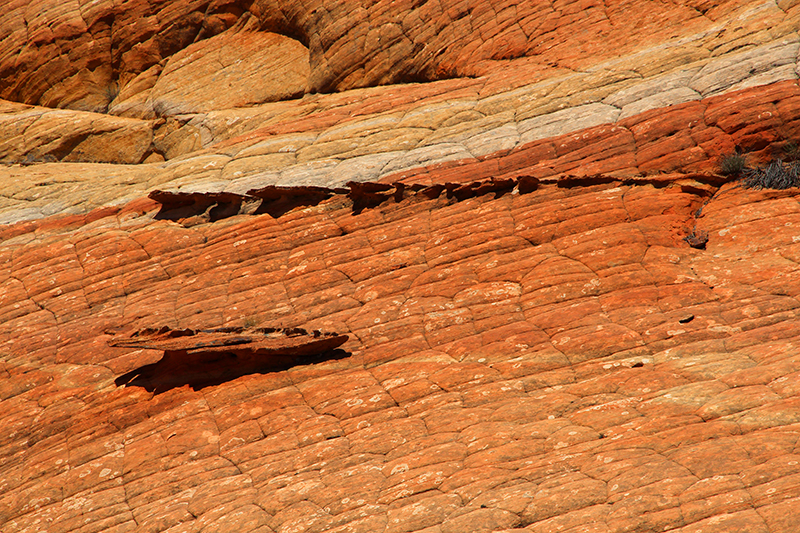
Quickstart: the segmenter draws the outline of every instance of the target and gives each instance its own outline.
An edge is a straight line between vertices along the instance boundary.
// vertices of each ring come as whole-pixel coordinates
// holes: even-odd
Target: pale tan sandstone
[[[144,113],[151,111],[158,116],[194,113],[227,108],[245,107],[272,101],[288,100],[303,95],[307,89],[307,80],[309,75],[307,49],[295,40],[274,33],[248,32],[244,29],[236,33],[227,32],[194,44],[171,57],[160,74],[158,80],[149,92]],[[126,105],[123,100],[119,105]]]

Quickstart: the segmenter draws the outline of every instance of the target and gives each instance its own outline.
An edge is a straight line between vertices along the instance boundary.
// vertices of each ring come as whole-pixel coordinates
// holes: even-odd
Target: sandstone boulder
[[[128,164],[141,163],[151,150],[153,138],[152,124],[147,121],[69,110],[54,110],[47,108],[29,106],[0,101],[0,161],[7,163],[34,163],[60,160],[70,162],[102,162]]]
[[[295,40],[278,34],[246,31],[234,33],[230,31],[191,45],[169,59],[155,84],[149,91],[143,114],[148,114],[151,110],[156,116],[185,114],[240,107],[245,107],[272,101],[287,100],[301,96],[307,91],[309,68],[307,49]],[[125,107],[124,99],[118,105]],[[131,109],[127,106],[126,112],[130,115]]]

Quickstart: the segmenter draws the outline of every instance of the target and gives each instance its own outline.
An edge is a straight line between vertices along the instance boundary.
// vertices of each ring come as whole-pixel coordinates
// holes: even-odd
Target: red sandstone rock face
[[[0,184],[0,531],[9,531],[506,532],[740,531],[795,532],[800,505],[798,272],[800,211],[797,189],[752,191],[715,172],[719,156],[740,148],[751,166],[792,152],[790,140],[800,140],[798,3],[651,4],[418,3],[158,2],[11,2],[0,15],[0,97],[27,103],[1,102]],[[252,326],[336,332],[343,351],[320,357],[316,338],[254,339]],[[110,332],[165,327],[195,333],[193,341],[154,338],[117,348]],[[466,75],[480,76],[355,90],[347,88]],[[298,97],[308,90],[342,91]]]
[[[128,97],[151,89],[162,69],[181,71],[177,78],[211,77],[211,66],[199,64],[188,66],[185,57],[208,47],[228,68],[237,61],[254,62],[240,72],[252,74],[269,67],[254,56],[268,54],[278,33],[297,41],[274,46],[289,87],[276,80],[262,91],[236,90],[238,98],[258,98],[261,102],[305,91],[306,81],[312,90],[325,92],[408,81],[483,74],[505,66],[504,60],[529,56],[531,73],[557,69],[584,70],[596,62],[654,47],[667,39],[703,31],[742,6],[742,2],[730,1],[715,5],[666,5],[660,2],[572,3],[551,6],[530,0],[511,5],[472,1],[448,2],[332,2],[319,0],[303,6],[288,0],[244,2],[199,0],[167,2],[136,0],[117,5],[110,1],[62,3],[54,7],[49,0],[11,2],[0,19],[5,35],[0,53],[0,98],[31,104],[95,111],[105,110],[117,100],[116,90],[122,89]],[[217,91],[214,83],[205,94],[207,100]],[[161,112],[175,112],[168,99]],[[137,104],[127,103],[121,106],[128,112]],[[631,9],[646,15],[631,18]],[[776,14],[794,6],[787,2]],[[234,67],[226,76],[240,75]],[[189,91],[190,82],[179,85]]]
[[[418,195],[354,213],[352,201],[340,195],[280,216],[245,215],[187,228],[133,208],[7,229],[3,242],[3,413],[0,515],[5,530],[193,531],[197,530],[284,531],[481,531],[633,530],[698,531],[713,526],[726,530],[793,531],[789,511],[798,505],[797,469],[798,275],[795,228],[800,222],[796,191],[748,191],[731,184],[718,188],[675,176],[653,184],[546,184],[532,192],[489,192],[466,198]],[[138,386],[117,387],[114,379],[161,356],[138,348],[122,354],[106,347],[105,328],[161,325],[197,328],[242,324],[244,320],[348,333],[349,358],[266,373],[255,372],[196,391],[187,386],[152,393]],[[706,250],[694,250],[682,239],[697,230],[709,232]]]
[[[91,4],[104,21],[112,20],[111,73],[103,51],[97,58],[85,50],[80,21],[64,22],[78,16],[72,4],[34,14],[12,8],[2,21],[11,33],[2,43],[7,49],[2,89],[6,98],[42,103],[46,108],[4,102],[0,116],[0,160],[8,164],[58,161],[156,164],[190,155],[215,155],[224,168],[216,181],[256,180],[233,188],[279,184],[331,185],[331,181],[376,181],[392,173],[442,163],[494,156],[552,138],[608,125],[626,126],[648,112],[657,122],[664,108],[702,103],[701,109],[736,92],[752,101],[733,100],[734,120],[718,115],[685,117],[705,130],[665,139],[631,161],[626,135],[609,138],[611,153],[597,155],[598,162],[616,160],[617,167],[584,165],[588,170],[628,172],[692,168],[742,140],[744,148],[759,151],[787,142],[795,132],[794,88],[775,84],[797,80],[800,42],[796,32],[800,7],[786,4],[762,6],[727,4],[707,12],[710,16],[673,26],[668,36],[659,37],[662,26],[648,39],[628,39],[642,28],[617,24],[607,33],[623,32],[630,44],[613,47],[614,60],[606,60],[609,48],[586,49],[569,61],[564,47],[575,48],[570,24],[582,24],[585,31],[596,26],[558,18],[552,47],[534,55],[496,63],[479,61],[497,35],[483,27],[510,24],[505,16],[475,18],[483,3],[462,19],[481,31],[447,36],[447,30],[424,42],[454,38],[442,54],[472,54],[452,60],[456,66],[480,70],[481,77],[322,95],[303,94],[320,70],[314,66],[328,53],[338,54],[337,66],[325,67],[330,75],[359,79],[361,55],[367,54],[373,68],[395,75],[404,72],[398,62],[425,70],[428,61],[418,55],[396,56],[393,39],[378,39],[351,50],[347,42],[362,42],[357,25],[346,31],[316,56],[296,40],[300,26],[322,23],[324,8],[303,19],[301,10],[285,16],[275,6],[250,5],[251,12],[231,4],[127,4],[122,14],[102,10],[103,3]],[[59,27],[59,50],[77,46],[69,63],[52,60],[53,47],[45,43]],[[392,16],[395,10],[429,8],[392,5],[369,20]],[[104,33],[97,27],[91,50],[105,49]],[[440,23],[432,11],[411,29]],[[202,9],[204,27],[187,43]],[[663,133],[677,124],[673,121],[649,130]],[[44,86],[46,97],[21,94]],[[37,37],[34,44],[21,49],[29,35]],[[672,162],[658,159],[672,153],[680,154]],[[332,39],[329,25],[317,33]],[[17,31],[21,19],[32,30]],[[50,52],[30,54],[37,45]],[[51,107],[72,107],[72,111],[54,111]],[[186,9],[194,10],[191,16],[178,17]],[[149,176],[160,171],[159,167],[144,172]],[[82,170],[68,179],[81,180]],[[131,119],[110,118],[105,112]],[[35,61],[48,60],[44,68]]]

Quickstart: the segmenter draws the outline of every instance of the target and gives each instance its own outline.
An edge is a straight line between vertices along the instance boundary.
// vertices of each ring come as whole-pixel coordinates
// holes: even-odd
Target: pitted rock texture
[[[731,184],[715,187],[675,174],[654,185],[552,183],[529,192],[487,193],[464,199],[416,196],[353,213],[352,201],[342,194],[280,216],[246,215],[186,228],[154,217],[158,206],[142,203],[96,213],[8,226],[2,233],[2,408],[5,431],[0,438],[0,523],[5,531],[576,531],[795,531],[794,510],[800,505],[798,347],[800,205],[796,191],[753,191]],[[162,392],[115,385],[114,378],[161,357],[161,352],[137,348],[123,353],[108,348],[106,328],[169,325],[176,328],[235,327],[252,320],[272,325],[347,333],[350,357],[263,374],[249,374],[208,388],[174,387]],[[702,230],[710,235],[705,251],[690,247],[684,238]]]
[[[169,0],[93,1],[11,0],[0,13],[0,330],[0,528],[6,532],[425,532],[796,532],[800,495],[800,327],[800,208],[797,189],[754,191],[715,173],[720,156],[738,150],[755,166],[800,143],[800,3],[790,0],[669,3],[328,2]],[[165,327],[183,331],[265,329],[337,332],[340,351],[265,363],[259,353],[232,350],[164,350],[162,344],[110,348],[114,332]]]
[[[179,68],[187,72],[208,69],[199,65],[187,66],[183,55],[216,39],[229,40],[233,33],[250,42],[283,34],[305,50],[306,61],[299,57],[288,60],[313,90],[325,92],[408,81],[482,75],[506,67],[509,59],[521,58],[532,75],[563,69],[588,70],[598,61],[655,49],[666,42],[675,43],[672,55],[682,62],[721,54],[734,41],[753,32],[775,35],[793,28],[789,15],[796,6],[791,0],[761,5],[731,0],[719,3],[669,4],[647,0],[637,2],[566,2],[553,4],[527,0],[512,4],[465,0],[447,4],[436,0],[420,2],[336,2],[327,0],[299,3],[286,0],[182,0],[174,1],[134,0],[119,4],[110,0],[62,2],[55,6],[51,0],[16,0],[7,5],[0,22],[4,32],[0,58],[1,98],[31,104],[97,111],[107,109],[117,98],[117,90],[149,91],[162,69]],[[708,46],[694,50],[685,37],[699,34]],[[741,23],[756,12],[759,20],[755,27]],[[749,45],[759,41],[748,35]],[[632,9],[641,15],[631,18]]]

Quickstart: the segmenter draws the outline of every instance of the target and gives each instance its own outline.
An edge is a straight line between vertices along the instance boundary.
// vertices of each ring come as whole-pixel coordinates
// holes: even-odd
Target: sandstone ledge
[[[448,143],[405,151],[393,151],[341,160],[333,159],[262,169],[279,160],[294,160],[295,155],[284,149],[290,141],[279,136],[261,149],[275,152],[258,156],[244,150],[242,157],[208,153],[190,156],[166,163],[135,166],[45,163],[40,165],[0,168],[4,178],[0,190],[5,205],[0,205],[0,221],[8,223],[39,218],[61,212],[83,213],[105,205],[118,205],[158,189],[187,193],[223,193],[244,194],[250,190],[271,186],[286,187],[295,186],[341,188],[349,182],[397,182],[425,184],[474,181],[488,178],[511,179],[524,174],[539,179],[569,175],[614,174],[623,178],[674,171],[715,171],[720,157],[738,146],[748,152],[752,165],[778,153],[787,142],[800,137],[800,89],[796,81],[784,81],[654,110],[565,134],[513,145],[474,158],[461,144]],[[570,113],[554,112],[571,125]]]

